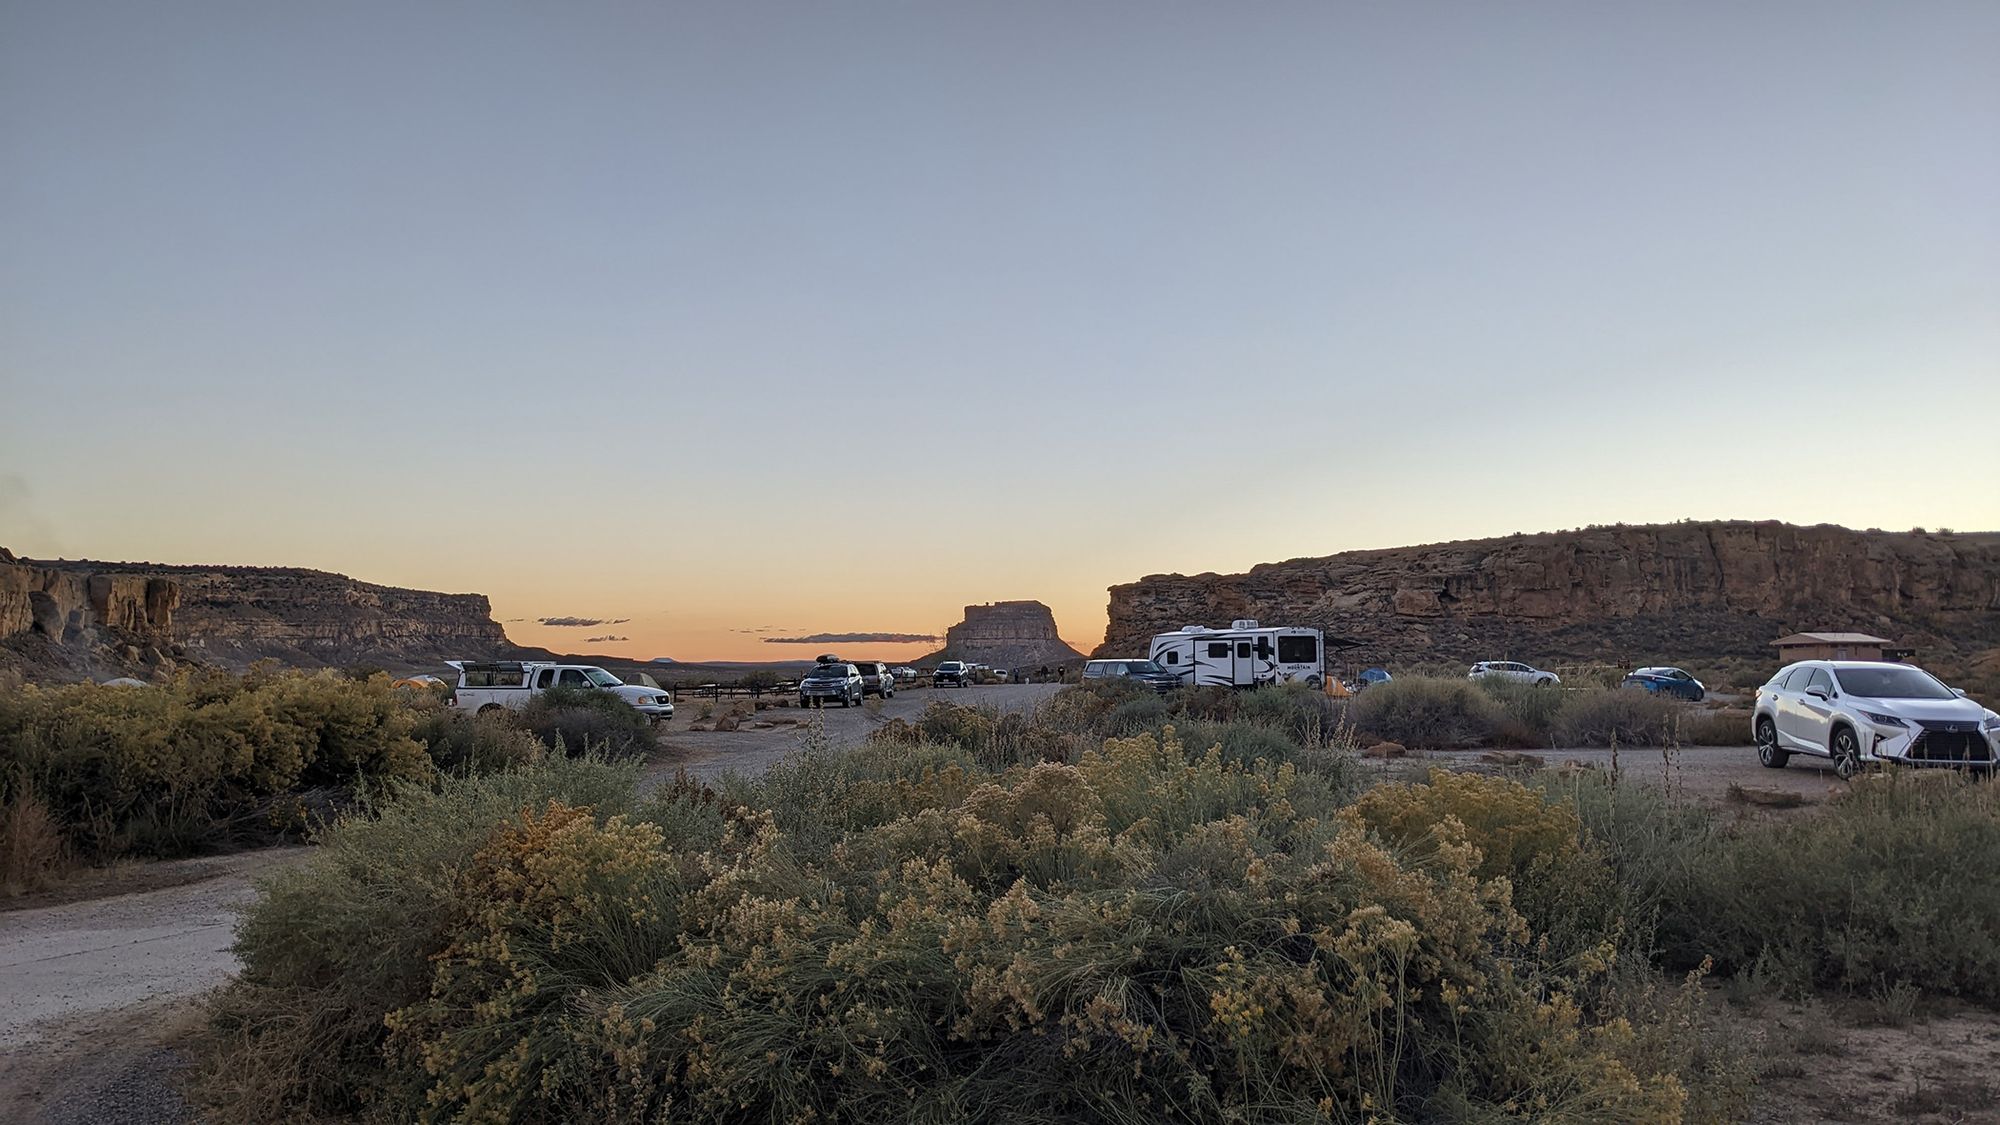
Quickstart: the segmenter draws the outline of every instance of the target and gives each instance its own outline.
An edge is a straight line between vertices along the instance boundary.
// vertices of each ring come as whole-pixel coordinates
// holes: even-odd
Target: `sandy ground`
[[[288,848],[210,859],[112,869],[72,884],[26,908],[0,911],[0,1122],[181,1122],[195,1119],[176,1092],[175,1072],[184,1063],[176,1048],[199,1024],[199,996],[227,979],[238,964],[230,950],[236,908],[255,897],[251,881],[258,870],[297,859],[306,849]],[[2000,1121],[2000,1032],[2000,1014],[1971,1010],[1947,1013],[1908,1028],[1856,1027],[1852,1017],[1829,1020],[1823,1011],[1774,1007],[1743,1017],[1753,1022],[1772,1061],[1757,1121]],[[1617,769],[1622,777],[1711,800],[1725,799],[1731,785],[1793,793],[1815,803],[1843,785],[1822,761],[1795,757],[1787,770],[1763,770],[1748,746],[1619,752],[1564,748],[1535,752],[1542,765]],[[684,698],[679,717],[661,732],[665,751],[645,775],[647,785],[669,781],[680,769],[702,779],[758,774],[802,745],[806,715],[795,708],[774,708],[748,716],[737,732],[690,731],[701,704]],[[1054,685],[994,685],[964,689],[909,689],[875,707],[816,711],[830,747],[852,747],[890,718],[914,719],[935,698],[1017,712],[1033,709],[1060,689]],[[1458,769],[1513,768],[1466,750],[1367,763],[1398,776],[1433,764]]]

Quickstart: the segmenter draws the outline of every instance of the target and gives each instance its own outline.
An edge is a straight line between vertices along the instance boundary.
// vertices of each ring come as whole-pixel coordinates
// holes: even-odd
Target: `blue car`
[[[1701,701],[1705,696],[1705,685],[1683,670],[1671,667],[1645,667],[1634,670],[1624,678],[1623,685],[1629,687],[1641,687],[1656,694],[1665,694],[1694,702]]]

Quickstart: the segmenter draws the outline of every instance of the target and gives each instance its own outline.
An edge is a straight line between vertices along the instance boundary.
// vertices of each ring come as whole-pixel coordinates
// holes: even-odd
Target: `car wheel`
[[[1834,732],[1830,746],[1836,774],[1843,780],[1850,780],[1863,770],[1858,741],[1850,729],[1843,727]]]
[[[1545,687],[1552,686],[1555,680],[1548,678],[1543,678],[1535,681],[1535,686],[1540,687]]]
[[[481,716],[488,716],[505,710],[503,705],[495,703],[490,703],[479,708],[477,714]]]
[[[1755,722],[1754,732],[1760,764],[1768,768],[1781,769],[1787,765],[1790,754],[1778,746],[1775,725],[1769,717],[1761,717]]]
[[[1307,677],[1305,682],[1306,686],[1314,690],[1319,690],[1323,688],[1324,684],[1323,678],[1317,675]]]

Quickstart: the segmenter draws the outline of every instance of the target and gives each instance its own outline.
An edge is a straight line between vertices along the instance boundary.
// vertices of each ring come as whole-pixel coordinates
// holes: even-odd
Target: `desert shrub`
[[[1352,701],[1354,726],[1368,735],[1414,748],[1437,749],[1480,744],[1492,738],[1506,719],[1505,711],[1493,697],[1469,679],[1405,677],[1371,687]]]
[[[1559,955],[1572,956],[1599,942],[1614,928],[1623,906],[1606,859],[1596,849],[1586,849],[1579,814],[1569,805],[1548,800],[1545,793],[1511,780],[1432,769],[1424,783],[1382,785],[1365,792],[1343,815],[1379,837],[1407,849],[1433,849],[1445,838],[1438,827],[1450,821],[1461,828],[1460,839],[1478,849],[1475,873],[1485,879],[1506,878],[1515,902],[1537,932],[1557,942]]]
[[[493,772],[517,767],[539,759],[546,751],[539,739],[516,726],[510,717],[498,714],[477,716],[443,705],[420,706],[412,727],[411,736],[423,745],[433,764],[440,770],[452,774]]]
[[[41,889],[50,884],[69,864],[69,848],[54,817],[34,793],[20,787],[10,801],[0,807],[0,894],[13,895]]]
[[[634,773],[598,760],[553,758],[517,772],[448,780],[437,788],[404,786],[321,833],[312,855],[259,880],[260,897],[239,923],[237,947],[244,969],[212,1005],[213,1055],[203,1063],[202,1087],[226,1120],[252,1122],[296,1119],[305,1111],[354,1113],[422,1089],[422,1077],[384,1065],[385,1013],[425,1001],[433,988],[433,955],[443,952],[465,910],[465,876],[489,842],[552,801],[593,809],[605,818],[632,811]],[[411,1102],[389,1117],[417,1117],[420,1103]],[[504,894],[490,882],[481,893]]]
[[[1547,745],[1567,700],[1576,693],[1499,677],[1486,677],[1473,682],[1498,704],[1505,716],[1500,740],[1521,745]]]
[[[1115,735],[1128,735],[1154,728],[1166,721],[1172,713],[1168,701],[1151,691],[1116,704],[1105,717],[1102,724],[1104,732]]]
[[[550,749],[574,756],[586,752],[614,759],[643,757],[658,749],[650,718],[614,694],[589,688],[555,687],[538,693],[519,713],[518,723]]]
[[[683,779],[648,806],[632,803],[629,776],[560,760],[411,796],[331,830],[320,853],[269,883],[243,925],[244,974],[215,1003],[218,1044],[201,1086],[225,1122],[359,1111],[380,1119],[695,1121],[1335,1120],[1528,1116],[1675,1122],[1702,1105],[1724,1120],[1741,1110],[1694,1066],[1683,1022],[1617,997],[1606,961],[1550,960],[1509,884],[1588,860],[1574,815],[1511,783],[1472,778],[1408,786],[1349,816],[1326,778],[1260,753],[1241,757],[1149,733],[1084,749],[1074,762],[987,768],[965,744],[879,742],[841,756],[815,746],[761,781],[734,778],[719,793]]]
[[[1679,730],[1683,717],[1691,711],[1686,703],[1639,689],[1612,689],[1576,694],[1564,703],[1555,725],[1556,735],[1565,746],[1596,747],[1615,745],[1660,746],[1680,743]]]
[[[1989,783],[1968,782],[1950,773],[1870,777],[1850,787],[1845,797],[1808,816],[1725,824],[1713,806],[1666,799],[1656,791],[1587,774],[1539,782],[1573,807],[1611,866],[1623,901],[1620,911],[1641,947],[1670,968],[1691,968],[1712,957],[1719,970],[1797,993],[1828,986],[1868,996],[1902,986],[1989,1002],[2000,1001],[2000,951],[1984,935],[2000,931],[2000,893],[1989,880],[1965,877],[2000,860],[2000,796]]]
[[[302,824],[286,819],[277,796],[319,789],[344,789],[370,779],[419,780],[433,772],[424,748],[411,737],[415,714],[383,677],[360,682],[332,672],[309,675],[255,671],[247,676],[185,675],[168,684],[142,689],[76,685],[0,694],[0,805],[29,792],[61,827],[67,846],[85,861],[100,861],[126,854],[178,855],[229,839],[298,830]]]
[[[2000,1001],[2000,951],[1989,937],[2000,930],[2000,889],[1991,880],[1966,877],[2000,862],[2000,798],[1990,784],[1965,781],[1952,774],[1890,775],[1866,779],[1821,814],[1764,825],[1729,836],[1711,865],[1694,901],[1663,913],[1662,928],[1678,945],[1705,950],[1734,970],[1754,971],[1795,987],[1830,986],[1863,993],[1903,986],[1986,1001]]]
[[[1747,744],[1752,740],[1751,727],[1752,713],[1746,709],[1729,708],[1713,709],[1690,709],[1681,712],[1676,729],[1676,736],[1681,745],[1700,746],[1730,746]]]
[[[1263,687],[1236,694],[1233,720],[1278,730],[1303,746],[1322,746],[1333,740],[1343,718],[1341,706],[1321,691],[1301,684],[1292,683]]]

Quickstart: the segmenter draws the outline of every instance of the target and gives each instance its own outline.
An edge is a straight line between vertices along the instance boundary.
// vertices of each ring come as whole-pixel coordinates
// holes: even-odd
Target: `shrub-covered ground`
[[[439,694],[392,686],[387,677],[257,671],[244,675],[190,674],[164,685],[137,688],[82,685],[0,692],[0,887],[19,889],[40,886],[70,863],[102,863],[126,857],[173,857],[297,836],[371,785],[429,785],[450,774],[508,769],[536,759],[558,746],[616,756],[644,754],[654,746],[644,716],[604,693],[547,693],[523,716],[476,719],[446,707]]]
[[[1750,1089],[1749,1053],[1717,1017],[1705,974],[1796,995],[1827,989],[1873,997],[1946,993],[2000,1004],[2000,890],[1964,875],[2000,860],[2000,814],[1991,786],[1935,777],[1872,779],[1829,807],[1794,819],[1726,823],[1716,812],[1587,775],[1511,780],[1440,772],[1363,789],[1322,696],[1269,691],[1199,703],[1073,688],[1030,719],[940,703],[848,754],[807,751],[761,778],[635,794],[630,772],[595,761],[552,760],[389,798],[326,832],[318,855],[272,880],[241,932],[245,973],[218,1001],[203,1091],[226,1122],[345,1112],[392,1121],[1722,1121],[1742,1119]]]

